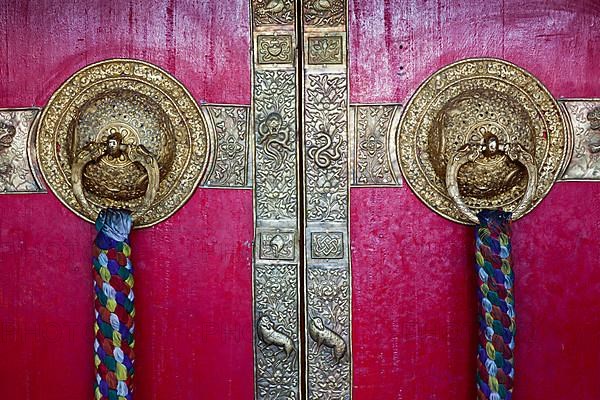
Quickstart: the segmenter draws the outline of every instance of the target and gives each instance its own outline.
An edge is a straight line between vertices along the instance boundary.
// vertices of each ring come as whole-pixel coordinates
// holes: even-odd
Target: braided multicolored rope
[[[93,269],[95,300],[95,363],[96,371],[95,400],[131,400],[133,393],[134,359],[134,319],[133,270],[130,259],[131,249],[129,242],[129,235],[132,225],[131,215],[127,210],[108,209],[101,211],[96,222],[97,233],[93,249]]]
[[[515,345],[515,316],[513,290],[514,274],[511,265],[511,213],[495,210],[485,210],[477,214],[480,222],[476,229],[476,268],[478,285],[477,294],[478,298],[479,338],[477,365],[477,395],[479,400],[508,400],[512,398],[514,372],[513,361],[513,352]]]

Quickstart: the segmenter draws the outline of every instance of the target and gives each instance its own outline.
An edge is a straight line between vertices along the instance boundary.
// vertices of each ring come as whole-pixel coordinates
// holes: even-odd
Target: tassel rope
[[[94,391],[96,400],[132,400],[133,393],[134,359],[134,297],[132,289],[134,282],[132,265],[130,260],[131,252],[129,241],[129,235],[132,225],[131,215],[127,210],[107,209],[101,211],[96,222],[97,235],[93,247],[93,269],[95,300],[95,339],[94,343],[96,376]]]
[[[514,275],[511,265],[511,213],[493,210],[483,210],[478,215],[480,222],[476,229],[476,260],[478,308],[479,338],[477,364],[477,400],[508,400],[512,398],[514,372],[513,361],[513,353],[515,346],[515,316],[513,291]]]

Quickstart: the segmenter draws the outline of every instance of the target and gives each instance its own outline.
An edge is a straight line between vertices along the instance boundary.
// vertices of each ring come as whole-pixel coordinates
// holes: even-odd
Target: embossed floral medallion
[[[209,168],[211,161],[213,140],[209,136],[204,118],[193,98],[181,83],[160,68],[138,60],[112,59],[93,64],[75,73],[52,96],[41,117],[36,148],[43,176],[52,190],[67,207],[86,220],[93,221],[101,208],[109,207],[132,209],[136,227],[147,227],[166,219],[185,203]]]
[[[397,136],[397,148],[400,165],[405,178],[417,196],[436,212],[451,220],[462,223],[470,223],[448,194],[445,178],[449,161],[468,145],[481,145],[491,138],[505,145],[518,146],[531,155],[537,170],[537,186],[525,213],[530,211],[543,199],[562,172],[569,154],[569,140],[566,126],[557,102],[540,82],[528,72],[508,62],[495,59],[467,59],[450,65],[438,71],[422,84],[408,104],[402,117]],[[524,168],[504,153],[482,158],[465,163],[457,175],[458,187],[467,206],[473,209],[496,208],[513,211],[525,194],[529,178]]]

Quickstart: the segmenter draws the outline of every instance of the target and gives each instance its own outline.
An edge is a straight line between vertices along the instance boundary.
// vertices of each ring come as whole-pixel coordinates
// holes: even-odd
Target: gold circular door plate
[[[164,70],[143,61],[126,59],[110,59],[87,66],[74,74],[53,94],[42,114],[37,135],[37,155],[42,173],[48,185],[61,202],[78,215],[88,221],[93,222],[102,208],[112,207],[132,210],[135,228],[148,227],[163,221],[177,211],[191,196],[211,165],[214,142],[204,116],[194,99],[184,86]]]
[[[477,223],[476,212],[483,209],[501,209],[514,213],[513,218],[518,219],[532,210],[546,195],[567,166],[572,144],[564,118],[557,102],[544,86],[532,75],[520,67],[500,59],[478,58],[459,61],[437,71],[420,86],[405,108],[396,136],[398,158],[403,175],[415,194],[431,209],[446,218],[464,224]]]

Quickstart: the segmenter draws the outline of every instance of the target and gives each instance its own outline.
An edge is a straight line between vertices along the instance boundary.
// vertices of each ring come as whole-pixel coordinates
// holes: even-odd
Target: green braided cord
[[[510,226],[511,212],[485,210],[477,214],[480,222],[476,229],[476,262],[475,266],[478,277],[478,291],[479,341],[477,363],[477,395],[479,400],[508,400],[512,398],[514,372],[513,363],[513,352],[515,345],[515,316],[513,290],[514,274],[511,265],[511,230]]]
[[[132,288],[134,283],[132,265],[130,260],[131,250],[128,237],[132,224],[130,213],[124,210],[109,209],[101,211],[96,222],[97,235],[93,248],[93,269],[95,300],[95,365],[96,369],[95,400],[131,400],[133,395],[134,357],[134,318],[135,314],[134,299]]]

